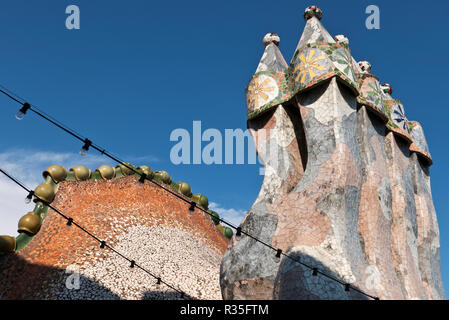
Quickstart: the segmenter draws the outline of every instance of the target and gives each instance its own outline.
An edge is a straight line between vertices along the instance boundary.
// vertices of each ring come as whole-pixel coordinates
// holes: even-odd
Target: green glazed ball
[[[199,203],[203,208],[208,209],[209,201],[208,203],[208,198],[206,196],[202,195],[201,194],[199,201]]]
[[[5,235],[1,235],[3,236],[0,236],[0,254],[12,253],[13,252],[16,250],[16,238],[9,236]]]
[[[164,183],[169,184],[171,183],[171,178],[169,174],[165,171],[156,171],[155,174],[155,179]]]
[[[192,200],[199,204],[200,205],[207,210],[208,208],[208,198],[205,196],[201,194],[196,194],[192,196]]]
[[[38,214],[37,214],[33,212],[29,212],[20,219],[18,225],[18,232],[21,233],[25,233],[29,235],[36,235],[39,231],[41,227],[41,220]]]
[[[138,167],[137,170],[139,173],[143,173],[150,179],[152,179],[154,175],[154,173],[150,167],[148,166],[143,165]]]
[[[220,221],[219,218],[219,214],[217,212],[210,210],[207,211],[210,213],[210,217],[216,226],[217,225],[218,225]]]
[[[103,180],[108,180],[114,178],[115,174],[115,168],[112,167],[107,165],[102,165],[95,171],[99,172]]]
[[[36,203],[39,199],[46,203],[51,203],[54,199],[55,195],[55,191],[53,187],[50,183],[45,182],[40,185],[34,190],[34,194],[35,196],[34,200]]]
[[[122,163],[124,164],[120,164],[116,166],[116,169],[120,169],[123,176],[128,176],[133,174],[135,172],[129,168],[135,169],[133,168],[135,167],[131,164],[127,162]]]
[[[43,175],[44,179],[48,176],[50,176],[54,183],[58,183],[65,180],[67,176],[67,172],[65,168],[62,166],[57,165],[53,165],[49,167],[43,172]]]
[[[178,191],[184,195],[188,197],[190,197],[192,196],[192,192],[191,188],[188,183],[182,182],[178,182]]]
[[[233,235],[233,230],[231,228],[227,227],[225,227],[224,235],[229,239],[231,239]]]
[[[73,168],[72,168],[69,170],[74,176],[77,181],[82,181],[87,180],[90,178],[91,174],[91,170],[87,168],[84,166],[77,166]]]

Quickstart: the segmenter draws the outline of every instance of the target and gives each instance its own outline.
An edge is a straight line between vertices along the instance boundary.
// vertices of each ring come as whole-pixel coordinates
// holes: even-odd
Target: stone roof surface
[[[60,183],[53,205],[101,239],[161,277],[165,281],[189,295],[201,299],[221,299],[218,277],[220,260],[229,242],[205,213],[199,210],[189,211],[189,206],[151,183],[140,184],[134,175],[105,181],[65,181]],[[178,295],[163,285],[157,285],[156,280],[139,270],[129,268],[129,263],[106,249],[101,250],[97,242],[73,226],[67,227],[66,220],[50,209],[40,231],[28,245],[18,253],[0,256],[0,299],[176,299]],[[79,268],[82,277],[80,290],[68,290],[65,285],[68,275],[65,270],[69,268]]]
[[[253,136],[257,152],[265,168],[265,176],[257,198],[241,223],[241,228],[274,248],[278,248],[288,255],[277,258],[273,250],[246,237],[233,237],[222,261],[220,280],[223,299],[367,299],[374,296],[383,299],[445,299],[441,275],[439,229],[431,192],[429,167],[432,163],[423,129],[419,123],[407,119],[404,104],[392,96],[392,87],[388,84],[380,85],[379,78],[371,74],[371,64],[366,61],[355,62],[349,47],[349,40],[343,35],[332,37],[321,21],[323,12],[314,5],[305,10],[304,16],[307,22],[289,67],[285,72],[257,73],[251,78],[247,91],[247,123]],[[331,278],[313,272],[313,267],[325,274]]]

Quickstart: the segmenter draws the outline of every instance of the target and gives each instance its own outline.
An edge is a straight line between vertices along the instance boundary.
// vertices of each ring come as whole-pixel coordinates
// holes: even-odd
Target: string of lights
[[[80,152],[81,155],[86,155],[91,147],[92,148],[114,161],[130,170],[134,173],[140,176],[139,182],[142,183],[147,180],[168,192],[174,196],[190,205],[189,210],[193,212],[196,208],[212,217],[212,213],[209,212],[196,204],[196,202],[187,200],[179,194],[146,176],[146,174],[140,172],[115,156],[110,153],[100,146],[95,144],[90,140],[78,134],[73,130],[56,120],[40,111],[35,107],[31,105],[0,84],[0,93],[2,93],[22,106],[18,113],[16,114],[16,118],[20,120],[23,119],[27,111],[31,111],[64,131],[84,143]],[[239,237],[243,234],[248,237],[272,250],[276,252],[276,257],[279,258],[283,256],[313,271],[311,275],[316,276],[320,275],[328,279],[336,282],[344,286],[345,291],[353,290],[367,297],[376,300],[380,299],[357,288],[322,271],[315,267],[310,266],[297,258],[283,252],[283,250],[276,248],[252,235],[245,231],[239,226],[238,227],[228,222],[221,218],[218,218],[219,221],[227,225],[236,231],[236,236]]]
[[[50,204],[45,204],[54,211],[60,216],[67,221],[67,226],[70,227],[73,225],[82,231],[95,240],[100,244],[100,248],[103,249],[107,248],[108,249],[130,263],[130,268],[137,268],[141,270],[157,280],[157,285],[163,284],[180,294],[180,298],[187,299],[185,293],[166,282],[162,278],[155,275],[139,264],[136,261],[129,258],[109,245],[106,241],[102,240],[93,234],[85,228],[79,224],[70,217],[66,215],[56,208]],[[36,199],[45,203],[45,201],[34,195],[33,191],[28,188],[16,178],[11,175],[1,168],[0,167],[0,172],[23,189],[28,192],[27,198],[34,196]]]

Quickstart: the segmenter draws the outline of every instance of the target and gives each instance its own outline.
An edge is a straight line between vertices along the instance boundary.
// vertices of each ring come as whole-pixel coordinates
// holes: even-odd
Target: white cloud
[[[219,214],[221,218],[231,223],[236,226],[239,226],[247,211],[246,210],[232,209],[234,208],[227,209],[223,208],[218,204],[212,201],[209,205],[209,209],[215,211]]]
[[[8,235],[15,236],[17,233],[17,226],[19,218],[33,209],[33,204],[26,204],[24,200],[27,194],[24,190],[8,180],[4,177],[0,177],[0,235]]]
[[[77,165],[83,165],[93,170],[103,164],[107,164],[113,166],[117,164],[103,156],[90,153],[86,156],[82,156],[78,153],[69,153],[47,152],[35,150],[17,149],[13,149],[0,153],[0,167],[24,184],[28,188],[33,189],[43,181],[42,172],[49,166],[55,164],[61,165],[68,169]],[[19,218],[34,208],[33,204],[26,204],[24,200],[28,193],[0,173],[0,234],[11,235],[15,236],[17,233],[17,225]],[[134,164],[138,165],[155,162],[159,160],[151,156],[142,156],[140,157],[127,157],[126,160]]]
[[[38,182],[42,180],[41,172],[49,166],[53,164],[63,165],[67,169],[77,165],[84,165],[90,168],[102,163],[112,164],[112,162],[101,156],[88,154],[87,156],[83,157],[76,153],[68,153],[46,152],[21,149],[15,149],[0,153],[0,164],[1,168],[8,172],[15,177],[16,177],[25,182]]]

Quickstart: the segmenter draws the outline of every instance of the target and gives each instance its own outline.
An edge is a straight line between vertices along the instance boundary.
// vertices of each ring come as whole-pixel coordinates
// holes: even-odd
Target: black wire
[[[31,108],[29,109],[36,109],[31,111],[35,112],[37,111],[42,114],[40,115],[45,115],[47,118],[52,120],[52,122],[56,123],[60,126],[65,128],[70,131],[75,132],[77,135],[82,137],[82,135],[77,132],[73,129],[59,121],[36,106],[37,105],[30,104]],[[25,99],[14,92],[10,90],[1,84],[0,85],[0,92],[4,94],[9,97],[9,98],[22,105],[25,103],[26,99]]]
[[[15,182],[18,185],[28,192],[30,192],[30,191],[23,183],[19,182],[19,180],[13,177],[6,172],[0,168],[0,172],[1,172],[11,180]]]
[[[85,137],[76,131],[72,128],[71,128],[63,123],[59,121],[50,115],[46,113],[35,105],[31,105],[31,107],[55,122],[67,129],[75,133],[79,136],[85,139]]]
[[[0,89],[1,94],[2,93],[11,99],[20,104],[23,105],[23,102],[20,101],[14,97],[6,91],[2,89]],[[0,87],[4,88],[3,86]],[[7,90],[6,87],[5,89]]]
[[[71,218],[67,216],[59,210],[51,205],[49,204],[45,204],[52,210],[75,226],[95,240],[100,243],[103,243],[103,241],[86,229],[77,223]],[[153,274],[149,271],[143,267],[136,263],[134,265],[157,280],[164,284],[168,287],[177,292],[183,297],[185,297],[185,293],[182,291],[173,287],[173,286],[164,281],[159,277]],[[31,190],[21,183],[15,178],[2,169],[0,167],[0,172],[2,173],[11,180],[17,184],[29,193]],[[106,243],[104,243],[106,248],[110,249],[113,252],[129,262],[134,261],[124,255]],[[35,195],[34,196],[36,199],[45,203],[42,199]]]
[[[25,99],[14,92],[10,90],[1,84],[0,83],[0,88],[1,88],[10,94],[7,96],[11,95],[17,98],[18,99],[14,101],[20,102],[18,103],[23,104],[25,101]],[[18,100],[20,100],[23,102],[16,101]]]
[[[137,171],[137,170],[121,160],[117,157],[114,156],[96,144],[92,143],[91,148],[95,149],[117,163],[127,168],[133,172],[141,177],[143,174]],[[72,130],[63,126],[58,124],[56,120],[52,120],[47,116],[31,107],[30,110],[46,120],[50,122],[77,139],[83,142],[86,140]],[[179,194],[149,178],[145,176],[145,179],[168,192],[178,198],[191,205],[191,201],[187,200]],[[241,229],[241,233],[242,233],[254,240],[275,251],[279,250]],[[344,285],[347,285],[347,283],[341,281],[319,270],[318,273],[332,280]],[[288,255],[281,253],[286,257],[312,270],[316,268],[314,268],[309,266]],[[378,300],[378,297],[374,297],[358,289],[351,286],[351,288],[360,293],[364,295],[373,299]],[[210,213],[206,210],[194,203],[194,207],[199,209],[210,216],[213,217],[212,213]],[[226,221],[220,218],[219,220],[237,231],[237,227]],[[11,95],[0,89],[0,91],[15,101],[23,105],[24,104],[11,96]]]
[[[72,130],[70,128],[66,128],[64,125],[60,124],[53,120],[48,117],[39,111],[34,109],[33,107],[29,107],[31,108],[29,110],[35,113],[44,119],[48,121],[67,133],[80,140],[80,141],[84,141],[84,140],[81,136],[77,134]]]

